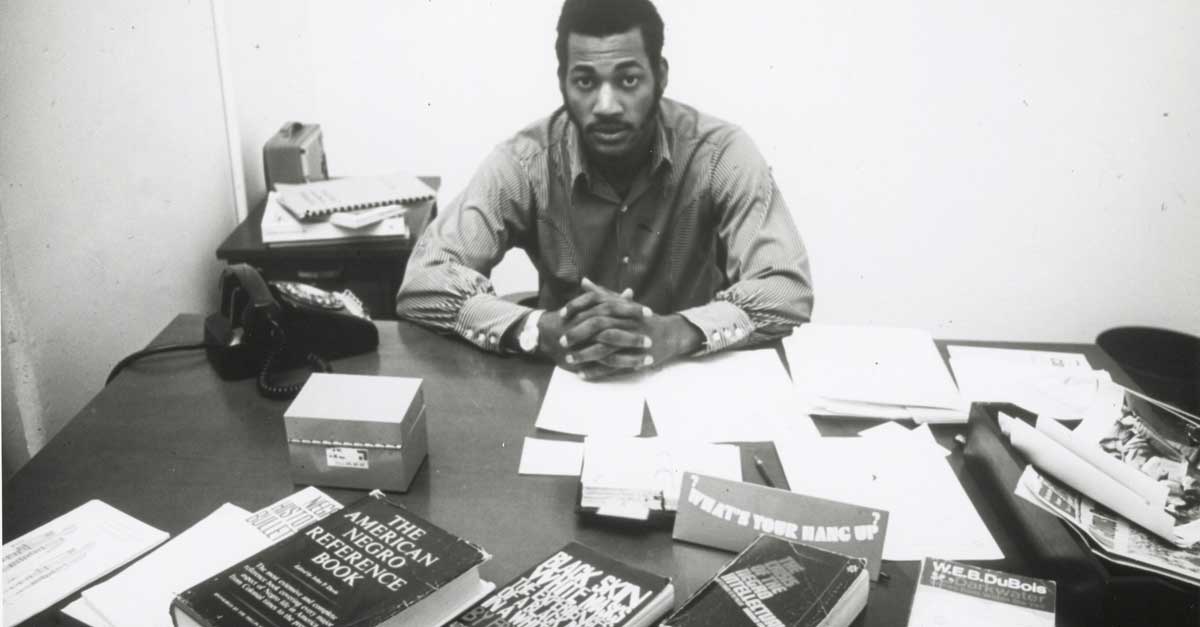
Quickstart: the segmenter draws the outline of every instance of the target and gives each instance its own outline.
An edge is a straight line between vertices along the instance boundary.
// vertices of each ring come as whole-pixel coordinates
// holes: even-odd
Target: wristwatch
[[[536,351],[539,342],[539,332],[538,323],[543,312],[542,310],[532,310],[526,317],[518,336],[518,346],[522,352],[530,354]]]

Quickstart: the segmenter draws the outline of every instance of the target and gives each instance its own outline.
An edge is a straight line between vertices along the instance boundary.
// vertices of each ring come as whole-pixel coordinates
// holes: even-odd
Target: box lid
[[[409,430],[424,407],[422,380],[414,378],[341,374],[313,373],[283,415],[289,438],[387,443],[401,444],[402,435]]]

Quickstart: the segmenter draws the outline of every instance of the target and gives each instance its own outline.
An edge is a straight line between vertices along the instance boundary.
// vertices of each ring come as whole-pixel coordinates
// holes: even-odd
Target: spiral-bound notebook
[[[389,175],[341,178],[300,184],[276,184],[279,202],[299,220],[310,220],[338,212],[370,208],[390,204],[409,203],[434,198],[434,190],[417,178],[410,175],[393,174]]]

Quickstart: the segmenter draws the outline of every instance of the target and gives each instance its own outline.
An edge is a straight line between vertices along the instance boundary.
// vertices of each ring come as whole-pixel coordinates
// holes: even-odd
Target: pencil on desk
[[[755,467],[766,486],[774,488],[775,484],[767,472],[764,462],[756,454],[753,458]]]

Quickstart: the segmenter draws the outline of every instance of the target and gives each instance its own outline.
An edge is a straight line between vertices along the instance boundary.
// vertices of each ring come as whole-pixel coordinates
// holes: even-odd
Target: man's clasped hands
[[[570,301],[561,309],[545,312],[538,321],[540,352],[554,360],[560,366],[576,372],[585,379],[596,379],[663,365],[679,357],[697,351],[702,341],[701,331],[679,314],[660,315],[635,300],[631,288],[619,293],[597,285],[585,277],[581,283],[583,293]]]

